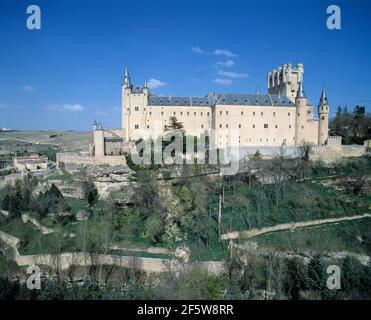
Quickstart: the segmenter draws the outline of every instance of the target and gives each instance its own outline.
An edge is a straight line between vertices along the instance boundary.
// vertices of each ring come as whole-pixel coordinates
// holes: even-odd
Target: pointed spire
[[[147,89],[148,88],[147,81],[145,81],[144,84],[143,88]]]
[[[255,95],[259,95],[259,89],[257,85],[256,88]]]
[[[299,87],[298,89],[296,98],[298,99],[299,98],[305,98],[305,94],[303,86],[303,81],[300,81],[299,83]]]
[[[126,64],[125,73],[123,85],[124,83],[125,87],[129,87],[131,86],[131,82],[129,72],[128,67]]]
[[[327,105],[328,104],[327,95],[325,87],[323,87],[319,103],[320,106],[325,105]]]

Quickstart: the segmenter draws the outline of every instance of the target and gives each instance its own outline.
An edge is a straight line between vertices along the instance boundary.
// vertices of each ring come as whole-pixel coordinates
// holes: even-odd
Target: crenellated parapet
[[[304,68],[303,64],[300,63],[294,68],[291,63],[289,64],[284,64],[273,70],[267,74],[267,85],[269,93],[283,96],[288,97],[294,101],[296,96],[297,91],[299,86],[299,82],[303,81]]]

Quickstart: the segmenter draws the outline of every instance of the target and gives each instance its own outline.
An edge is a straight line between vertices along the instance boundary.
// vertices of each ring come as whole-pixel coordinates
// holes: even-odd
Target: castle
[[[302,63],[294,67],[290,64],[285,64],[267,74],[267,82],[268,92],[264,94],[258,94],[210,93],[203,97],[157,96],[151,93],[146,82],[141,86],[133,85],[127,67],[126,68],[122,85],[122,129],[116,130],[107,130],[102,128],[101,124],[94,122],[94,153],[96,157],[101,157],[121,154],[128,143],[143,138],[155,138],[162,135],[171,122],[171,117],[182,123],[185,134],[196,136],[203,134],[213,134],[217,148],[222,148],[229,145],[260,147],[300,146],[304,144],[319,145],[326,145],[328,140],[329,106],[325,89],[322,90],[318,106],[318,120],[314,116],[314,106],[308,100],[304,92],[303,81],[304,67]],[[230,134],[231,131],[238,132],[237,138]]]

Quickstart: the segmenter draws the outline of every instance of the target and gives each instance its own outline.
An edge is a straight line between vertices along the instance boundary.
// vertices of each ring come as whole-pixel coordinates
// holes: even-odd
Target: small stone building
[[[32,155],[15,157],[14,162],[14,167],[19,171],[32,171],[43,170],[47,169],[48,163],[48,157],[46,156],[41,156],[37,154],[30,154]]]

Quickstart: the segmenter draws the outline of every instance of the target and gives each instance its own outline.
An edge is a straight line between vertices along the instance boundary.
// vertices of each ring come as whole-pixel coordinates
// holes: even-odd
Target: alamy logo
[[[26,281],[27,288],[31,290],[37,289],[40,290],[41,288],[41,274],[40,269],[38,266],[34,265],[30,265],[27,269],[27,274],[30,274]]]
[[[337,29],[341,29],[341,11],[339,6],[335,5],[331,5],[327,7],[327,14],[331,14],[327,19],[326,24],[328,29],[332,30]]]
[[[27,28],[30,30],[35,30],[33,29],[40,30],[41,28],[41,11],[39,6],[35,5],[31,5],[27,7],[27,14],[31,14],[27,17],[26,24]]]
[[[338,290],[341,289],[341,273],[340,268],[336,265],[329,265],[327,269],[326,273],[331,275],[327,278],[327,288],[331,290],[336,289]]]

